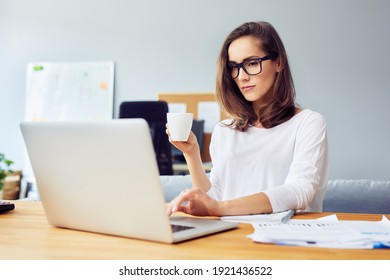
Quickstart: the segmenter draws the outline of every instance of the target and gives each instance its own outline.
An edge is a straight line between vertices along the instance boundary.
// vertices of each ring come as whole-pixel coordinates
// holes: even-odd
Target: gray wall
[[[324,1],[306,0],[281,0],[277,1],[247,0],[169,0],[165,1],[151,0],[134,1],[116,0],[33,0],[0,0],[0,150],[16,162],[16,167],[23,167],[23,144],[18,125],[24,118],[26,63],[33,61],[73,61],[112,60],[116,61],[115,117],[121,101],[128,100],[155,99],[158,92],[214,92],[215,63],[221,45],[226,35],[236,26],[246,21],[255,20],[269,20],[280,33],[288,52],[297,88],[298,102],[303,106],[320,112],[327,118],[330,144],[330,179],[345,178],[390,179],[390,131],[388,122],[390,118],[389,76],[390,54],[390,0],[328,0]]]

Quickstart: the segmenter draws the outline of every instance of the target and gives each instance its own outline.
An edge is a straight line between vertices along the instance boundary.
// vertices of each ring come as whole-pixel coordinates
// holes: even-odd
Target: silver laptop
[[[20,125],[40,195],[48,221],[52,226],[168,243],[174,243],[238,227],[236,223],[210,219],[178,216],[167,217],[166,208],[150,132],[147,122],[142,119],[118,119],[100,122],[78,121],[39,122],[24,122]]]

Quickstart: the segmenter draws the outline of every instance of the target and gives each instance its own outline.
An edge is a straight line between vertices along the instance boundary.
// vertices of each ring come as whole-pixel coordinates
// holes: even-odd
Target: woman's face
[[[246,100],[252,102],[255,110],[269,103],[272,98],[272,90],[276,77],[276,73],[281,71],[278,61],[269,60],[261,61],[262,67],[261,73],[254,75],[248,75],[241,67],[239,70],[239,75],[234,80]],[[251,58],[261,58],[267,55],[261,48],[261,43],[259,39],[251,36],[245,36],[237,39],[231,43],[228,49],[228,58],[229,64],[238,64]]]

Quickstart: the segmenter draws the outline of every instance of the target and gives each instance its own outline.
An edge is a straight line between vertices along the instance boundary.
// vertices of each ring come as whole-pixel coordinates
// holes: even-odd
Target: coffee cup
[[[167,113],[167,119],[168,127],[172,141],[187,141],[192,127],[193,118],[193,114],[191,113]]]

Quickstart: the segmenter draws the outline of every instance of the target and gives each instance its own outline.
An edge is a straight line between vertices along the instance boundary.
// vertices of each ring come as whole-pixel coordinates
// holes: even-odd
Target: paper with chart
[[[311,247],[339,248],[358,249],[371,249],[378,246],[384,247],[388,247],[388,243],[390,239],[390,224],[387,218],[383,216],[382,220],[378,222],[356,221],[339,221],[336,215],[331,215],[323,218],[312,220],[306,220],[294,219],[284,223],[268,223],[270,222],[252,223],[255,232],[247,237],[256,242],[271,243],[282,245],[287,245]]]
[[[220,120],[220,109],[217,102],[206,101],[202,101],[198,103],[198,118],[199,120],[203,120],[205,121],[204,126],[204,132],[207,133],[212,133],[213,130],[217,124]]]
[[[358,231],[372,242],[377,244],[379,243],[384,246],[390,247],[390,221],[383,215],[381,221],[339,221],[343,225],[352,228]]]

